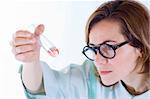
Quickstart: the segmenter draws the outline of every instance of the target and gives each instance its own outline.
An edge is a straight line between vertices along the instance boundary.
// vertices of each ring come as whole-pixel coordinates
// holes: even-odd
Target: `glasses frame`
[[[102,43],[97,46],[91,47],[88,45],[84,47],[82,52],[89,60],[94,61],[94,59],[89,58],[86,54],[85,52],[90,49],[95,53],[96,56],[97,52],[98,51],[100,55],[101,55],[105,58],[107,59],[111,59],[115,57],[116,55],[116,49],[117,49],[126,44],[130,42],[129,41],[125,41],[123,42],[118,44],[112,45],[108,44],[105,42]],[[108,57],[104,55],[103,54],[100,50],[100,48],[102,45],[106,45],[112,48],[114,52],[114,55],[112,57]]]

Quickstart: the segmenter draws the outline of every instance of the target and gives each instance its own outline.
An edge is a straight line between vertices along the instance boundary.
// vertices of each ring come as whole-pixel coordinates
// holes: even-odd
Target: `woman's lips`
[[[106,75],[112,72],[113,71],[100,71],[101,76],[102,75]]]

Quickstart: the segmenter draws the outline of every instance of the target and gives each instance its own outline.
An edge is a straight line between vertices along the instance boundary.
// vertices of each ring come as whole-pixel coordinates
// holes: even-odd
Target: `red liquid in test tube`
[[[50,48],[47,52],[49,53],[49,55],[53,57],[57,57],[59,55],[59,51],[56,47],[52,47],[54,48]]]

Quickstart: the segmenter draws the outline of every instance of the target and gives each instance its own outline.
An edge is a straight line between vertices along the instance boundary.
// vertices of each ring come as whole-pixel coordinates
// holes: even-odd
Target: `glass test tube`
[[[57,47],[56,49],[56,47],[47,37],[42,34],[40,36],[40,40],[42,48],[51,56],[53,57],[57,57],[59,55],[59,51]]]

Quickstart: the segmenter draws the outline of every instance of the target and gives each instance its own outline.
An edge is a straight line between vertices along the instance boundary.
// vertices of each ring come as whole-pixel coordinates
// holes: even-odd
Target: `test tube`
[[[57,47],[44,35],[42,33],[40,36],[40,40],[42,48],[51,56],[53,57],[57,57],[59,55],[59,51]]]
[[[57,57],[59,55],[59,51],[57,47],[56,49],[56,47],[45,35],[41,34],[40,37],[40,42],[41,46],[49,55],[53,57]],[[31,25],[27,27],[27,29],[33,32],[35,28],[35,26],[36,25],[32,24]]]

